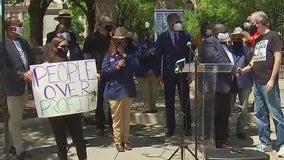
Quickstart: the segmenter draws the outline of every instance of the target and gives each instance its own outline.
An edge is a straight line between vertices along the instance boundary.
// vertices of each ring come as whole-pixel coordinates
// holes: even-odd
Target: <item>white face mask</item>
[[[22,35],[23,29],[23,27],[16,27],[16,31],[13,32],[17,33],[15,34]]]
[[[182,29],[182,24],[181,23],[178,23],[174,24],[174,30],[177,31],[181,31]]]
[[[66,39],[67,41],[71,41],[70,34],[69,32],[65,32],[57,34],[58,37],[62,37]]]
[[[218,39],[222,42],[226,42],[230,37],[228,32],[224,33],[219,33],[217,37],[218,37]]]
[[[212,34],[212,30],[211,29],[207,29],[205,33],[205,34],[209,36],[210,35]]]
[[[244,22],[243,26],[245,27],[243,28],[249,29],[251,27],[251,23],[249,22]]]

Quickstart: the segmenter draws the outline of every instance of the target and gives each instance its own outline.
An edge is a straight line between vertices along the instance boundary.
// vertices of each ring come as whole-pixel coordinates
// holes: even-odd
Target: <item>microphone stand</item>
[[[196,159],[194,160],[198,160],[197,155],[197,131],[195,128],[195,153],[194,153],[189,149],[187,145],[184,144],[184,127],[185,113],[184,113],[186,109],[183,107],[185,107],[183,101],[183,80],[182,71],[184,67],[185,59],[184,60],[180,60],[176,62],[176,66],[175,71],[176,74],[179,74],[180,84],[179,82],[180,88],[180,113],[181,123],[180,138],[180,142],[179,146],[170,157],[168,160],[171,160],[178,150],[181,150],[181,160],[184,160],[185,156],[184,153],[184,149],[185,149]],[[196,117],[194,121],[195,127],[197,124],[197,122]],[[197,99],[195,95],[195,104],[197,101]],[[195,69],[195,73],[197,70],[197,64]],[[195,114],[196,116],[197,112],[195,109]],[[190,54],[191,52],[191,47],[189,47],[190,49]],[[195,74],[195,75],[196,76],[198,74]]]

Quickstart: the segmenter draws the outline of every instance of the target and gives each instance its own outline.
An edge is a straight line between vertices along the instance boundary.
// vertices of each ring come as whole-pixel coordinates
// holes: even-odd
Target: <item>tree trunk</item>
[[[95,1],[86,1],[85,4],[86,2],[87,9],[87,13],[86,13],[88,24],[88,34],[94,32],[95,25],[96,21],[95,4]]]
[[[42,45],[43,31],[43,17],[41,14],[41,0],[30,0],[29,10],[30,22],[30,40],[31,46],[40,46]]]
[[[31,46],[42,46],[43,44],[42,40],[43,38],[43,19],[46,11],[52,0],[30,0],[30,4],[28,10],[30,18],[30,40]]]

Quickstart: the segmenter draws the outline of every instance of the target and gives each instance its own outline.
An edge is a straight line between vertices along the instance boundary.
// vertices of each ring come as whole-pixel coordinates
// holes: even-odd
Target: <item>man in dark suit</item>
[[[214,113],[215,140],[216,146],[218,148],[232,148],[226,144],[226,140],[228,133],[228,122],[230,111],[230,104],[231,96],[230,92],[232,91],[233,74],[229,73],[218,73],[216,82],[215,99],[215,109],[209,108],[205,108],[208,106],[204,106],[206,111],[211,109]],[[229,50],[226,44],[227,40],[229,39],[229,35],[225,28],[224,24],[216,24],[213,29],[213,35],[212,35],[205,39],[203,41],[200,48],[199,59],[201,63],[233,63],[234,62],[232,54]],[[208,112],[211,113],[213,112]],[[209,122],[204,122],[207,123]]]
[[[185,58],[188,63],[190,60],[189,48],[187,47],[187,43],[191,41],[190,34],[182,30],[181,25],[181,21],[179,15],[175,13],[168,15],[167,19],[169,30],[168,30],[160,35],[157,40],[157,52],[161,55],[163,63],[162,75],[162,79],[164,83],[165,101],[167,121],[167,129],[166,136],[169,137],[173,136],[175,133],[175,105],[174,107],[175,101],[175,89],[178,85],[178,91],[183,94],[178,94],[183,101],[182,105],[183,104],[182,108],[185,114],[184,127],[186,135],[191,135],[191,118],[190,113],[189,92],[188,73],[182,73],[182,78],[180,79],[179,75],[175,74],[176,62],[181,59]],[[180,83],[182,83],[183,88],[180,87]]]
[[[21,133],[21,123],[23,116],[25,100],[26,96],[25,93],[27,88],[27,84],[30,82],[32,75],[29,69],[29,65],[31,61],[30,58],[30,49],[29,45],[27,41],[21,38],[22,26],[20,20],[16,17],[10,17],[6,19],[5,24],[7,34],[5,38],[6,39],[5,44],[7,56],[7,103],[9,115],[10,115],[9,120],[9,130],[13,146],[10,147],[10,152],[16,151],[17,159],[23,160],[25,159],[29,159],[30,155],[24,151]]]

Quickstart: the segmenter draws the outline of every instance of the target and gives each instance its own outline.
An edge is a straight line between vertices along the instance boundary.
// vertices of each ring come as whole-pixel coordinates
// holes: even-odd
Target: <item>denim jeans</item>
[[[266,87],[266,85],[258,84],[260,83],[255,82],[254,87],[255,104],[254,109],[255,115],[257,122],[259,130],[259,138],[262,144],[269,145],[271,145],[270,132],[270,127],[269,114],[272,116],[276,131],[277,143],[277,145],[283,145],[284,143],[284,121],[283,114],[281,108],[280,96],[279,87],[278,81],[275,81],[273,89],[269,92],[267,92]]]
[[[239,88],[238,91],[239,104],[238,109],[237,122],[236,131],[237,133],[242,132],[243,132],[246,122],[247,113],[248,109],[248,99],[250,94],[252,90],[252,87],[247,87],[245,88]]]

